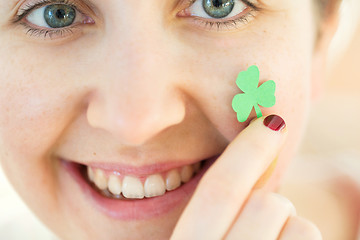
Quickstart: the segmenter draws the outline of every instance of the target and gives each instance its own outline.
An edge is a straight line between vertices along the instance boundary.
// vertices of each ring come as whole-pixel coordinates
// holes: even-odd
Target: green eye
[[[203,0],[203,7],[206,13],[210,16],[214,18],[223,18],[230,14],[234,7],[234,0]]]
[[[44,17],[47,24],[52,28],[61,28],[66,27],[72,24],[74,21],[76,17],[76,10],[72,7],[67,5],[61,4],[53,4],[55,5],[50,5],[45,8],[44,13]]]

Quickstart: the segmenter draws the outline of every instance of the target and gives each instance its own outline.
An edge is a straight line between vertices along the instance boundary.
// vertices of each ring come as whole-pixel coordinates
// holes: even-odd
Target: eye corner
[[[91,25],[95,25],[96,23],[96,22],[93,18],[86,15],[84,15],[82,20],[81,22],[82,24]]]
[[[10,19],[10,23],[12,24],[16,24],[21,22],[21,20],[22,20],[28,16],[32,9],[19,9],[14,16]]]
[[[181,11],[177,12],[176,17],[187,17],[191,16],[191,14],[188,8],[184,8],[186,9],[182,9]]]

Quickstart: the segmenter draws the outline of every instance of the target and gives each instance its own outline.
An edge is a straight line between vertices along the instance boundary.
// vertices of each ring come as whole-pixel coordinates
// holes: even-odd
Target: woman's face
[[[80,164],[103,170],[106,176],[118,174],[120,180],[125,182],[125,176],[137,176],[141,183],[151,174],[164,174],[172,169],[219,155],[229,143],[249,123],[239,123],[231,106],[232,98],[240,92],[235,82],[238,73],[255,64],[260,68],[260,82],[274,80],[277,85],[276,93],[277,101],[275,107],[263,109],[263,114],[277,113],[286,120],[289,138],[279,158],[277,169],[269,183],[272,187],[277,184],[299,141],[306,119],[311,93],[314,49],[316,30],[312,0],[275,0],[251,1],[254,6],[246,5],[245,1],[235,0],[235,6],[228,17],[213,19],[203,11],[201,0],[195,0],[192,6],[187,0],[115,1],[68,1],[77,8],[74,23],[64,29],[50,29],[42,24],[52,11],[44,6],[28,11],[28,15],[14,22],[14,17],[30,4],[37,4],[37,0],[0,0],[0,159],[4,170],[17,191],[35,213],[63,239],[168,239],[197,182],[191,181],[157,198],[146,198],[134,201],[109,200],[97,193],[80,172]],[[133,183],[128,183],[130,195],[136,188]],[[227,11],[229,7],[218,7],[220,14]],[[70,14],[65,19],[71,18],[71,7],[64,7]],[[65,13],[57,6],[56,15]],[[101,171],[97,176],[101,186]],[[253,111],[249,119],[257,115]]]

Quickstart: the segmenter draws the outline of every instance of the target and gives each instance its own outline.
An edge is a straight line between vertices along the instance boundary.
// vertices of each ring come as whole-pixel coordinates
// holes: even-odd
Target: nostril
[[[135,107],[135,103],[126,105],[106,102],[98,99],[94,99],[88,104],[87,115],[87,121],[91,127],[105,130],[119,140],[122,144],[132,146],[138,146],[143,144],[170,127],[179,124],[185,117],[185,104],[180,100],[171,101],[159,103],[159,100],[152,100],[152,103],[143,104],[138,108]]]

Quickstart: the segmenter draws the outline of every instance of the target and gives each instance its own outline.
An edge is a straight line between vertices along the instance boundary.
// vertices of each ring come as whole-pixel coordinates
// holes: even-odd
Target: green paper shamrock
[[[245,93],[238,94],[234,97],[232,102],[232,106],[234,110],[237,114],[237,118],[239,122],[245,122],[248,118],[251,113],[253,106],[258,118],[262,116],[262,113],[259,105],[265,107],[270,107],[274,106],[276,101],[275,96],[276,83],[272,80],[265,82],[259,87],[259,70],[257,66],[253,65],[248,68],[247,71],[240,72],[236,80],[237,86]]]

